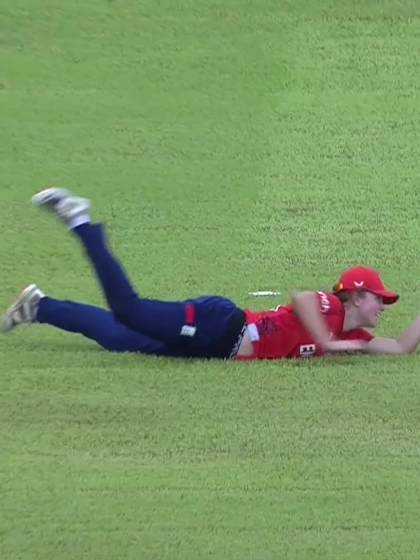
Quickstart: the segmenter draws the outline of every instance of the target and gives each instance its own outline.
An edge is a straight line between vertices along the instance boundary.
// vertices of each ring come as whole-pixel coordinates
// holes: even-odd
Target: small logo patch
[[[196,327],[188,325],[183,325],[180,332],[181,336],[185,336],[192,337],[195,335],[197,329],[196,328]]]
[[[305,345],[301,345],[300,348],[300,356],[303,357],[310,357],[314,355],[316,351],[316,345],[314,344],[309,344]]]
[[[364,283],[364,281],[359,282],[355,281],[354,280],[354,284],[356,288],[360,288],[363,287]]]

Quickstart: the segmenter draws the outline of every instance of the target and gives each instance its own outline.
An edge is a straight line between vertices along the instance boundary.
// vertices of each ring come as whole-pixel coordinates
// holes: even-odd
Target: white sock
[[[69,229],[73,229],[81,225],[86,223],[90,223],[91,219],[89,214],[87,213],[85,214],[80,214],[72,218],[68,223],[68,227]]]

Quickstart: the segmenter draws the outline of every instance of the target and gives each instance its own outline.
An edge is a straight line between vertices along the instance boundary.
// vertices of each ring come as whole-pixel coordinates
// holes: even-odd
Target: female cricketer
[[[344,271],[331,292],[299,292],[292,296],[291,303],[273,310],[255,312],[247,309],[240,309],[231,300],[218,296],[207,296],[181,301],[166,302],[139,297],[134,290],[121,265],[109,250],[102,225],[90,223],[90,200],[74,196],[65,189],[49,188],[34,195],[31,200],[36,206],[45,207],[58,217],[81,242],[94,269],[111,311],[92,306],[48,297],[34,284],[27,286],[14,303],[1,318],[1,331],[7,332],[24,323],[45,323],[67,331],[81,334],[95,341],[106,350],[118,352],[132,352],[177,357],[215,358],[244,360],[294,358],[320,356],[326,353],[355,352],[374,354],[405,354],[415,351],[420,341],[420,316],[398,339],[376,337],[369,331],[376,326],[385,307],[396,302],[400,296],[385,288],[378,271],[360,266]]]

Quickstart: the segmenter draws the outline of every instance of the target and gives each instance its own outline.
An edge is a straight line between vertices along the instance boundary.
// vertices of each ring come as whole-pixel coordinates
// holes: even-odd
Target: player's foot
[[[19,325],[25,323],[32,323],[36,318],[40,300],[46,295],[34,284],[32,284],[24,288],[13,304],[0,319],[0,331],[7,332]]]
[[[82,224],[90,222],[90,209],[91,205],[88,199],[73,196],[70,192],[65,189],[52,187],[39,192],[32,197],[32,203],[37,206],[42,206],[50,210],[60,219],[66,224],[70,230]]]

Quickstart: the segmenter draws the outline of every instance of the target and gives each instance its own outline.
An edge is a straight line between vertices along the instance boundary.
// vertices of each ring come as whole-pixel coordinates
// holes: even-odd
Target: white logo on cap
[[[358,282],[354,281],[354,283],[355,287],[359,288],[363,287],[364,283],[364,281]]]

